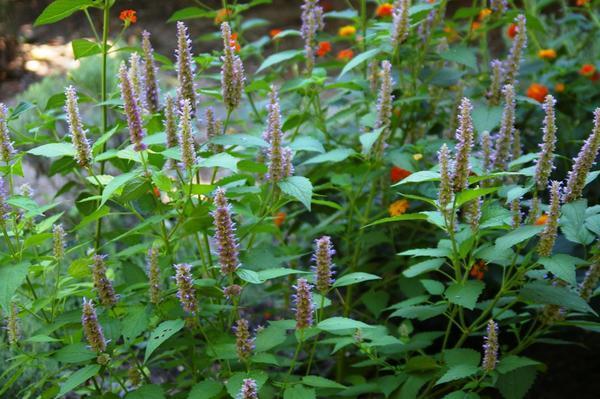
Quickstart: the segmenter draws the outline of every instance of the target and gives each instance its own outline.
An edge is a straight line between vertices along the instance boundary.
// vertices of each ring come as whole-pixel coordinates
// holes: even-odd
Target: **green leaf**
[[[301,50],[287,50],[282,52],[273,54],[266,58],[260,66],[256,72],[257,74],[263,70],[272,66],[291,59],[297,57],[303,53]]]
[[[433,171],[420,171],[413,173],[392,186],[396,186],[411,183],[417,183],[433,181],[440,181],[440,173]]]
[[[214,11],[210,10],[203,9],[199,7],[188,7],[177,11],[171,15],[167,22],[181,21],[182,20],[199,18],[214,17]]]
[[[359,65],[366,61],[374,58],[382,49],[375,48],[362,53],[351,59],[344,67],[338,77],[338,80],[347,73],[352,70]]]
[[[93,5],[93,0],[55,0],[45,8],[35,21],[33,26],[39,26],[56,22],[68,17],[77,11]]]
[[[477,366],[466,364],[460,364],[450,368],[436,383],[436,385],[465,378],[471,376],[475,374],[479,371],[479,367]]]
[[[455,283],[449,286],[445,293],[445,295],[451,303],[453,303],[471,310],[473,310],[477,302],[478,298],[486,285],[481,281],[471,280],[459,283]]]
[[[498,378],[496,385],[502,395],[506,399],[523,399],[535,381],[536,375],[536,371],[535,367],[525,367],[510,372],[506,374],[501,374]]]
[[[480,397],[479,395],[473,392],[456,391],[446,395],[441,399],[479,399]]]
[[[28,262],[22,262],[15,265],[7,262],[0,266],[0,305],[7,313],[12,298],[14,294],[24,281],[29,269],[30,263]]]
[[[185,323],[182,319],[177,319],[175,320],[169,320],[162,323],[152,332],[148,341],[146,348],[144,362],[145,364],[154,351],[164,342],[175,334],[182,329]]]
[[[295,385],[285,389],[283,396],[283,399],[316,399],[316,394],[315,390],[311,388],[307,388],[301,385]]]
[[[525,285],[520,291],[519,296],[525,301],[540,304],[551,304],[583,312],[596,314],[589,304],[577,294],[566,287],[558,286],[554,286],[545,282],[539,281],[535,281]]]
[[[397,254],[403,256],[410,256],[417,257],[421,256],[434,257],[450,257],[451,253],[448,248],[416,248],[418,249],[413,249],[405,251]]]
[[[347,387],[334,381],[320,376],[309,375],[302,378],[302,384],[318,388],[344,389]]]
[[[309,159],[302,163],[303,165],[324,163],[327,162],[333,162],[335,163],[340,162],[346,159],[350,156],[354,154],[354,150],[347,148],[338,148],[331,151],[321,154]]]
[[[477,70],[477,59],[474,50],[470,48],[462,46],[458,46],[450,48],[446,51],[439,54],[442,59],[449,61],[455,62],[459,64],[464,65],[472,69]]]
[[[309,136],[302,136],[297,138],[290,144],[290,148],[296,151],[302,151],[323,153],[326,152],[321,142],[314,138]]]
[[[354,272],[356,273],[351,273],[343,276],[336,280],[332,287],[336,288],[356,284],[366,281],[372,280],[381,279],[381,277],[371,274],[362,272]]]
[[[576,265],[587,263],[581,259],[565,254],[555,254],[554,256],[541,258],[537,261],[543,265],[545,269],[553,274],[560,279],[564,280],[573,286],[576,286]]]
[[[498,187],[492,187],[488,188],[469,189],[462,191],[457,195],[456,202],[456,207],[459,207],[468,202],[475,199],[486,195],[494,192],[498,190]]]
[[[372,132],[362,134],[359,136],[359,140],[362,146],[362,154],[367,154],[370,152],[373,145],[377,140],[381,134],[384,129],[385,128],[380,128]]]
[[[358,329],[371,328],[375,327],[365,323],[351,319],[343,317],[333,317],[324,320],[320,322],[317,326],[321,330],[330,332],[335,331],[351,329],[351,330]]]
[[[227,134],[217,136],[211,139],[211,143],[222,145],[228,145],[239,146],[248,148],[255,147],[268,147],[269,145],[265,140],[260,137],[247,134]]]
[[[223,386],[220,382],[213,380],[205,380],[193,386],[187,398],[188,399],[212,399],[216,397],[223,390]]]
[[[312,184],[308,178],[301,176],[292,176],[278,182],[278,186],[284,193],[289,195],[301,202],[310,212],[311,209],[311,204],[313,188]]]
[[[57,397],[60,397],[70,392],[81,384],[97,374],[100,370],[101,366],[97,364],[93,365],[88,365],[69,375],[65,382],[61,384],[59,393],[58,393]]]
[[[544,228],[544,226],[526,225],[513,230],[501,237],[496,240],[496,248],[501,251],[509,248],[533,237],[541,232]]]
[[[523,367],[540,365],[541,363],[532,359],[523,356],[509,355],[501,358],[500,362],[498,364],[496,369],[499,373],[504,374]]]
[[[124,186],[125,184],[138,176],[140,172],[137,170],[115,176],[105,187],[102,193],[102,197],[101,199],[100,206],[104,205],[118,189]]]
[[[123,319],[122,328],[123,337],[126,345],[131,344],[134,339],[138,337],[141,333],[145,331],[148,326],[149,322],[149,316],[145,309],[141,307],[134,308],[132,307],[128,315]]]
[[[563,205],[561,209],[562,213],[560,220],[561,229],[566,238],[570,241],[584,245],[588,245],[594,240],[594,236],[585,226],[586,219],[587,199],[581,199],[576,201]]]
[[[422,274],[437,270],[445,263],[445,258],[434,258],[412,265],[407,269],[402,272],[403,276],[410,278],[415,277]]]
[[[50,143],[29,150],[28,153],[34,155],[46,157],[51,158],[57,157],[68,156],[73,157],[76,153],[76,151],[72,144],[68,143]]]
[[[74,57],[75,59],[79,59],[101,53],[102,51],[101,47],[97,43],[90,41],[86,39],[74,39],[71,44],[73,49]]]
[[[125,399],[164,399],[165,397],[164,391],[160,385],[156,385],[152,384],[153,385],[145,385],[133,391],[131,391],[125,395]]]
[[[412,213],[408,214],[404,214],[391,217],[382,218],[375,221],[362,227],[365,228],[381,224],[399,221],[414,220],[426,220],[427,216],[423,214],[419,213]]]
[[[480,353],[472,349],[464,348],[457,348],[444,351],[444,360],[446,364],[450,367],[461,365],[461,364],[466,365],[479,366],[481,356]]]
[[[260,278],[257,272],[256,272],[252,270],[240,268],[236,272],[236,273],[240,279],[249,283],[254,284],[260,284],[264,281],[260,279]]]
[[[201,160],[198,164],[199,167],[211,168],[212,167],[219,167],[231,170],[231,171],[236,172],[238,171],[237,166],[239,159],[225,152],[223,152],[211,156],[208,158]]]
[[[96,353],[90,350],[86,344],[81,342],[77,342],[63,347],[57,351],[55,353],[53,356],[55,360],[65,363],[77,363],[87,361],[97,357]]]
[[[256,348],[256,352],[264,352],[269,350],[285,342],[286,338],[286,330],[274,325],[270,325],[257,333],[255,344]]]
[[[500,124],[503,112],[503,108],[499,106],[495,106],[491,107],[482,103],[480,104],[476,104],[473,110],[472,117],[474,126],[477,132],[481,133],[485,131],[491,132],[494,129]]]
[[[257,272],[258,277],[262,283],[266,281],[277,278],[294,274],[301,274],[310,273],[310,272],[299,270],[287,268],[271,268],[273,269],[268,269]]]

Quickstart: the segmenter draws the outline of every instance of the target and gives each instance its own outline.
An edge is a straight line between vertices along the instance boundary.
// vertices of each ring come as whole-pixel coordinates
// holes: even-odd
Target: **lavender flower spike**
[[[548,218],[544,228],[540,235],[540,240],[538,244],[538,253],[540,257],[547,257],[551,255],[557,235],[560,212],[560,199],[561,183],[557,181],[552,181],[550,184],[550,208],[548,214]]]
[[[243,380],[242,386],[236,398],[237,399],[258,399],[258,390],[256,380],[248,378]]]
[[[489,92],[488,90],[487,96],[491,105],[497,105],[500,103],[501,95],[501,89],[503,78],[503,66],[501,60],[495,59],[490,62],[491,74],[492,77]]]
[[[157,78],[157,69],[154,57],[154,51],[150,39],[150,33],[145,30],[142,33],[143,68],[144,74],[145,103],[147,108],[150,113],[154,113],[158,111],[160,107],[159,100],[159,88]]]
[[[180,113],[178,135],[179,143],[181,150],[183,164],[185,169],[190,172],[196,163],[196,153],[193,136],[191,120],[192,107],[190,101],[184,98]]]
[[[450,173],[450,157],[449,150],[446,144],[443,144],[438,153],[438,161],[440,168],[440,177],[441,175],[440,184],[438,202],[439,205],[442,210],[445,210],[452,201],[453,197],[452,183],[452,179]]]
[[[322,7],[318,5],[318,0],[304,0],[304,4],[302,6],[301,21],[302,19],[301,34],[304,41],[307,74],[311,75],[314,67],[315,59],[315,52],[317,44],[316,36],[318,31],[324,29],[323,15],[323,11]]]
[[[62,224],[57,224],[53,226],[53,256],[58,260],[62,260],[65,255],[65,232]]]
[[[312,326],[314,307],[312,300],[312,285],[310,285],[306,279],[300,278],[294,286],[296,293],[294,297],[296,316],[296,330],[302,330]]]
[[[515,22],[517,26],[517,33],[512,45],[509,55],[504,65],[504,84],[516,85],[516,79],[518,75],[523,52],[527,44],[526,19],[524,15],[520,15],[516,17]]]
[[[236,54],[235,49],[234,42],[231,37],[231,29],[228,23],[224,22],[221,26],[224,48],[224,54],[221,58],[222,63],[221,74],[221,86],[223,101],[229,113],[240,105],[245,80],[244,68],[240,57]]]
[[[514,87],[511,85],[505,85],[503,89],[503,93],[505,97],[505,104],[501,122],[501,126],[496,141],[495,151],[493,156],[495,168],[503,172],[510,160],[514,132],[515,114],[515,96]]]
[[[226,192],[224,188],[218,187],[215,192],[214,201],[216,208],[212,213],[214,219],[215,233],[215,239],[218,245],[219,259],[222,275],[232,275],[240,265],[239,259],[237,239],[235,235],[235,224],[232,219],[231,212],[231,207],[226,198]]]
[[[191,272],[191,265],[184,263],[174,265],[176,273],[174,278],[177,286],[177,296],[184,311],[193,315],[197,313],[198,307],[195,289],[193,285],[193,280]]]
[[[456,139],[458,143],[456,147],[456,155],[452,180],[453,180],[453,190],[456,194],[468,187],[468,178],[471,170],[468,157],[473,146],[473,126],[471,114],[473,108],[471,102],[468,98],[464,97],[461,101],[459,108],[458,121],[459,123],[456,132]]]
[[[585,275],[584,279],[579,287],[579,296],[587,302],[591,299],[593,293],[600,279],[600,263],[597,257],[594,262],[590,266]]]
[[[0,224],[5,224],[8,219],[9,219],[11,210],[10,206],[7,203],[7,194],[4,180],[0,175]]]
[[[537,160],[535,172],[535,179],[538,190],[543,190],[547,187],[549,176],[554,168],[553,163],[553,153],[555,149],[556,136],[555,112],[554,108],[556,101],[553,96],[547,95],[544,102],[543,107],[545,114],[543,132],[543,141],[540,145],[541,151]]]
[[[129,78],[127,68],[123,62],[120,67],[119,72],[121,90],[121,94],[124,104],[124,109],[127,119],[130,137],[130,139],[136,151],[141,151],[147,147],[142,141],[145,135],[143,127],[140,109],[140,105],[134,94],[133,88]]]
[[[283,178],[283,160],[282,145],[283,133],[281,129],[281,117],[278,94],[277,88],[273,85],[271,88],[270,97],[270,102],[268,106],[268,114],[267,127],[262,137],[270,144],[268,151],[268,169],[268,179],[273,182],[277,182]]]
[[[377,105],[377,114],[374,129],[383,129],[374,147],[374,150],[377,157],[382,157],[386,139],[390,132],[393,102],[394,97],[392,93],[394,82],[391,75],[392,64],[386,60],[384,60],[381,65],[382,69],[381,76],[381,82]]]
[[[147,270],[149,282],[149,292],[150,302],[156,305],[160,303],[161,296],[160,281],[160,270],[158,262],[158,257],[159,253],[158,249],[153,247],[148,250],[147,261]]]
[[[68,86],[65,91],[66,99],[65,108],[64,108],[67,115],[68,126],[72,142],[76,150],[75,158],[79,166],[86,168],[91,165],[92,155],[90,145],[86,135],[86,130],[84,130],[79,111],[77,94],[75,88],[72,86]]]
[[[138,102],[139,106],[141,110],[145,110],[147,108],[145,98],[145,85],[144,76],[141,69],[141,57],[137,52],[133,52],[130,56],[129,63],[129,67],[128,74],[131,85],[134,95]]]
[[[177,132],[177,108],[175,101],[172,96],[167,96],[165,102],[165,108],[164,112],[165,114],[164,125],[166,136],[166,142],[167,148],[171,148],[176,147],[179,143]]]
[[[498,352],[499,348],[498,335],[498,327],[497,323],[490,319],[487,325],[487,333],[484,338],[485,342],[483,346],[484,352],[484,357],[482,363],[482,367],[485,372],[489,373],[495,369],[498,362]]]
[[[18,314],[18,308],[16,302],[10,302],[10,309],[9,314],[7,320],[7,324],[6,328],[8,341],[9,345],[14,346],[18,344],[20,337],[20,330]]]
[[[293,159],[293,150],[289,147],[284,147],[282,150],[282,156],[283,172],[282,174],[284,178],[292,176],[294,172]]]
[[[0,103],[0,155],[2,160],[6,163],[10,162],[11,158],[15,151],[12,143],[10,139],[9,131],[7,122],[8,120],[8,109],[4,103]]]
[[[177,62],[176,67],[179,85],[177,93],[178,99],[178,103],[182,105],[184,98],[190,101],[192,112],[192,116],[195,115],[196,107],[196,96],[194,80],[194,75],[195,67],[191,50],[191,40],[188,35],[187,27],[183,22],[179,21],[177,24],[177,40],[178,46],[176,52]]]
[[[563,199],[564,202],[571,202],[576,200],[581,197],[587,176],[591,169],[598,154],[600,147],[600,108],[596,108],[594,115],[594,127],[592,132],[582,147],[576,159],[570,172],[569,172]]]
[[[106,255],[102,255],[96,254],[93,258],[92,272],[93,284],[101,304],[107,307],[113,307],[117,302],[117,296],[111,282],[106,275],[106,268],[105,261]]]
[[[83,299],[82,318],[82,324],[85,337],[92,350],[99,353],[106,351],[106,343],[101,326],[98,321],[96,311],[91,300]]]
[[[393,20],[391,34],[391,40],[392,48],[395,52],[396,47],[402,43],[407,39],[409,31],[410,26],[409,13],[410,4],[410,0],[397,0],[394,4],[393,11]]]
[[[332,262],[332,257],[335,253],[330,236],[324,236],[315,240],[315,248],[312,260],[316,265],[312,268],[315,274],[315,278],[316,288],[323,294],[329,290],[334,281],[333,276],[334,272],[333,271],[334,265]]]
[[[238,319],[234,328],[236,339],[236,350],[239,360],[243,362],[247,361],[251,355],[254,348],[254,340],[250,334],[248,321],[244,319]]]

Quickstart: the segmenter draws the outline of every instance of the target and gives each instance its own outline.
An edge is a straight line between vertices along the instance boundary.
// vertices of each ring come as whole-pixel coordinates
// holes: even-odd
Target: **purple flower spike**
[[[312,259],[315,264],[316,265],[312,268],[315,274],[316,289],[323,294],[327,292],[335,281],[333,278],[334,270],[333,272],[334,265],[332,262],[332,257],[335,253],[331,239],[329,236],[324,236],[315,240],[315,247]]]
[[[195,90],[194,77],[195,65],[193,59],[191,48],[191,40],[189,37],[187,27],[183,22],[179,21],[177,24],[177,46],[176,54],[177,60],[176,67],[179,84],[177,94],[178,103],[181,105],[185,99],[189,100],[192,110],[192,116],[195,115],[197,98]]]
[[[498,327],[497,323],[490,319],[487,326],[487,333],[484,338],[485,342],[483,346],[484,352],[484,356],[483,360],[482,365],[483,370],[488,373],[494,370],[498,362],[498,352],[499,348],[498,335]]]
[[[538,190],[543,190],[547,187],[550,174],[554,168],[553,163],[553,153],[555,149],[556,136],[555,112],[554,108],[556,101],[553,96],[547,95],[544,102],[543,107],[545,114],[543,132],[543,141],[540,145],[541,151],[537,160],[535,172],[535,179]]]
[[[150,39],[150,33],[144,30],[142,33],[143,68],[144,73],[145,91],[145,103],[150,113],[154,113],[158,111],[160,107],[159,102],[159,88],[157,78],[157,69],[154,57],[154,51]]]
[[[193,283],[193,278],[191,272],[191,265],[185,263],[173,265],[176,273],[174,278],[177,286],[177,296],[184,311],[193,315],[197,313],[198,307],[195,290]]]
[[[65,109],[67,116],[69,131],[73,145],[76,149],[75,158],[78,164],[82,167],[90,167],[92,160],[92,155],[90,145],[86,135],[86,131],[83,127],[79,111],[78,100],[76,91],[73,86],[68,86],[65,91],[66,98]]]
[[[224,22],[221,26],[222,35],[224,47],[224,54],[221,58],[222,63],[221,74],[222,98],[229,113],[240,105],[245,79],[244,67],[240,57],[236,54],[234,45],[231,35],[231,29],[228,23]]]
[[[212,213],[214,219],[215,233],[215,239],[218,245],[219,259],[222,275],[230,275],[234,273],[240,265],[237,239],[235,233],[235,224],[232,219],[231,211],[231,207],[226,198],[226,192],[224,188],[218,187],[215,192],[214,201],[216,208]]]
[[[106,255],[100,255],[98,254],[93,256],[92,274],[94,287],[98,295],[100,302],[103,306],[110,307],[114,306],[117,302],[118,298],[114,290],[112,283],[108,278],[106,274],[106,266],[105,261]]]
[[[13,147],[13,143],[11,142],[10,137],[7,121],[8,121],[8,109],[4,103],[0,103],[0,155],[2,160],[6,163],[10,162],[11,158],[15,151]]]
[[[468,187],[468,178],[471,171],[469,160],[470,153],[473,146],[473,126],[471,114],[473,108],[471,102],[468,98],[464,97],[461,101],[459,108],[458,119],[458,127],[455,136],[458,143],[456,147],[456,156],[453,177],[453,190],[456,194]]]
[[[92,350],[98,353],[106,351],[106,343],[101,326],[98,321],[96,311],[91,300],[83,299],[82,318],[82,324],[85,337]]]
[[[129,78],[127,68],[123,62],[120,67],[119,72],[121,90],[121,94],[124,104],[124,109],[127,119],[131,143],[133,144],[136,151],[143,151],[147,147],[142,141],[145,136],[141,115],[139,101],[135,98],[132,84]]]
[[[243,362],[246,362],[252,354],[252,352],[254,349],[254,339],[250,336],[249,324],[247,320],[243,319],[239,319],[236,323],[234,330],[236,337],[236,350],[239,360]]]
[[[312,299],[312,284],[311,286],[305,278],[298,279],[296,285],[292,287],[295,288],[296,292],[294,299],[296,315],[296,330],[302,330],[312,326],[314,307]]]
[[[301,20],[302,18],[301,35],[304,40],[305,48],[306,68],[309,75],[311,74],[314,67],[315,59],[315,53],[317,45],[317,41],[316,36],[318,31],[324,29],[323,14],[323,10],[321,6],[319,6],[317,0],[304,0],[302,7]]]

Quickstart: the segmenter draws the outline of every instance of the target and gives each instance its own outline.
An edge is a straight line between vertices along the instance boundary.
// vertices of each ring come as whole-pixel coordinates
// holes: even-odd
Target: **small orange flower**
[[[232,9],[228,9],[222,8],[217,11],[214,19],[214,23],[216,24],[220,24],[227,20],[233,15],[233,11]]]
[[[481,23],[477,21],[473,21],[471,26],[471,30],[473,31],[478,30],[481,28]]]
[[[136,23],[137,21],[136,10],[127,9],[126,10],[122,10],[119,16],[120,21],[121,20],[127,25]]]
[[[540,49],[538,52],[538,57],[542,59],[551,60],[555,59],[557,56],[557,54],[555,50],[553,49]]]
[[[393,9],[393,5],[390,3],[384,3],[380,5],[379,5],[376,10],[376,15],[379,17],[388,17],[392,15]]]
[[[410,204],[408,203],[410,202],[405,199],[401,199],[401,200],[396,201],[390,205],[388,210],[391,217],[402,215],[408,210]]]
[[[580,6],[584,6],[588,4],[589,2],[589,0],[576,0],[576,5],[582,7]]]
[[[396,183],[402,180],[412,174],[413,173],[405,169],[395,166],[393,166],[390,170],[390,179],[392,183]]]
[[[507,35],[512,39],[516,36],[518,29],[517,25],[513,23],[509,25],[509,26],[507,29]]]
[[[158,187],[154,186],[153,188],[153,192],[156,197],[159,198],[160,198],[160,189],[159,191]]]
[[[347,62],[353,58],[354,56],[354,52],[350,49],[346,49],[338,52],[336,58],[341,61]]]
[[[286,218],[286,213],[282,212],[278,212],[275,216],[274,218],[274,222],[277,227],[280,227],[284,222]]]
[[[581,75],[589,78],[593,76],[595,74],[596,70],[595,66],[592,64],[585,64],[580,68],[579,72]]]
[[[548,215],[546,214],[542,214],[542,215],[538,217],[534,223],[534,224],[539,226],[540,225],[544,225],[546,224],[548,219]]]
[[[270,30],[269,34],[271,38],[275,38],[275,37],[284,30],[281,29],[274,29]]]
[[[315,54],[319,57],[323,57],[329,53],[332,49],[331,43],[326,41],[322,42],[318,42],[318,48]]]
[[[486,263],[482,260],[478,260],[472,267],[470,271],[470,276],[478,280],[482,280],[486,271],[487,271],[487,267]]]
[[[564,92],[566,87],[564,83],[558,82],[560,83],[556,83],[554,88],[557,93],[561,93]]]
[[[479,13],[478,17],[479,21],[482,21],[492,14],[492,10],[488,8],[483,8]]]
[[[241,47],[238,41],[238,34],[234,32],[234,33],[231,34],[230,47],[231,47],[236,51],[234,52],[239,52],[241,49]]]
[[[533,99],[539,102],[543,102],[545,98],[549,93],[549,91],[547,87],[541,84],[537,83],[532,83],[527,90],[526,94],[528,97]]]
[[[347,25],[341,27],[338,32],[339,36],[344,37],[351,37],[355,35],[356,33],[356,27],[355,27],[351,25]]]

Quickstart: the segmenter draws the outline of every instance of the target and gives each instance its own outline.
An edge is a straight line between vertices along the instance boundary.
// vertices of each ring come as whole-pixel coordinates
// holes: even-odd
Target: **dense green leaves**
[[[184,324],[184,320],[178,319],[176,320],[172,320],[166,321],[162,323],[151,333],[147,344],[145,353],[144,362],[147,362],[150,357],[155,350],[163,343],[183,328]]]

